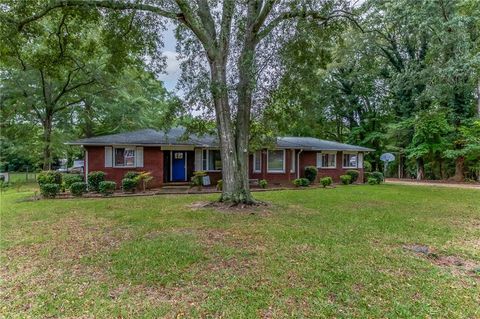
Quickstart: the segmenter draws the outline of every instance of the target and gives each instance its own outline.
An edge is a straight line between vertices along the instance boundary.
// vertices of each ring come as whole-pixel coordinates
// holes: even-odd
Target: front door
[[[186,153],[182,151],[183,152],[176,151],[172,151],[171,160],[171,180],[174,181],[186,181]]]

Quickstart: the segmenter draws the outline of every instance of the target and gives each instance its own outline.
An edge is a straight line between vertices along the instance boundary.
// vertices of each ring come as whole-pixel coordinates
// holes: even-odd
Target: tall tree
[[[269,38],[273,44],[283,36],[288,36],[288,33],[276,34],[275,30],[289,22],[307,18],[325,21],[335,17],[348,16],[348,7],[341,1],[296,1],[252,0],[242,2],[231,0],[218,1],[198,0],[193,2],[184,0],[166,1],[140,1],[136,2],[107,0],[57,0],[44,7],[39,7],[37,12],[29,17],[18,20],[19,27],[43,17],[56,9],[67,6],[76,7],[106,8],[112,10],[139,10],[155,16],[169,19],[179,24],[188,31],[190,36],[187,40],[201,46],[203,54],[202,60],[209,68],[208,88],[215,111],[221,150],[223,182],[222,201],[249,204],[255,202],[250,194],[247,170],[250,126],[253,95],[257,88],[256,77],[258,69],[259,47],[264,45],[268,50]],[[228,80],[232,75],[236,79],[233,84]]]

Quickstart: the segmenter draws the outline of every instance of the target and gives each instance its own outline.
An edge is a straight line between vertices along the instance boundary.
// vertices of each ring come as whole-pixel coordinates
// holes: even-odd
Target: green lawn
[[[480,191],[476,190],[387,185],[373,186],[364,185],[299,191],[282,191],[255,193],[256,197],[272,205],[247,212],[228,212],[191,206],[192,203],[214,199],[216,195],[165,196],[95,199],[24,201],[32,192],[10,190],[1,197],[1,262],[0,313],[6,317],[167,317],[280,318],[284,317],[365,318],[480,318]],[[404,245],[425,244],[436,253],[437,260],[405,249]],[[460,266],[444,263],[454,257],[464,261]]]

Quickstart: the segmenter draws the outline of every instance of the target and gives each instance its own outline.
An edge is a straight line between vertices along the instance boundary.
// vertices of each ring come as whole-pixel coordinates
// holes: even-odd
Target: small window
[[[122,166],[131,167],[135,166],[135,150],[130,148],[115,148],[115,156],[114,163],[115,161],[115,166],[124,167]]]
[[[202,153],[202,169],[205,171],[218,171],[222,169],[222,165],[220,151],[218,150],[208,150],[204,149]]]
[[[262,165],[262,152],[260,151],[256,151],[253,155],[253,171],[257,173],[260,173],[262,169],[261,167]]]
[[[268,172],[285,172],[285,151],[283,150],[276,150],[274,151],[268,151],[268,168]]]
[[[334,153],[321,153],[321,156],[317,156],[317,167],[326,168],[335,168],[336,166],[336,154]]]
[[[346,168],[357,168],[357,154],[353,154],[345,153],[347,154],[343,154],[343,167]]]

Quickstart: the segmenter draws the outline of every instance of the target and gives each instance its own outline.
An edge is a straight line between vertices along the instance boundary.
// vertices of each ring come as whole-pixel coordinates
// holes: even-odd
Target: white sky
[[[165,70],[166,74],[161,74],[159,77],[160,80],[164,81],[164,85],[169,91],[173,91],[177,93],[175,87],[179,78],[181,74],[180,66],[180,62],[177,58],[177,54],[175,51],[176,41],[174,33],[173,25],[169,25],[167,30],[164,34],[164,43],[163,54],[166,58],[167,66]]]

